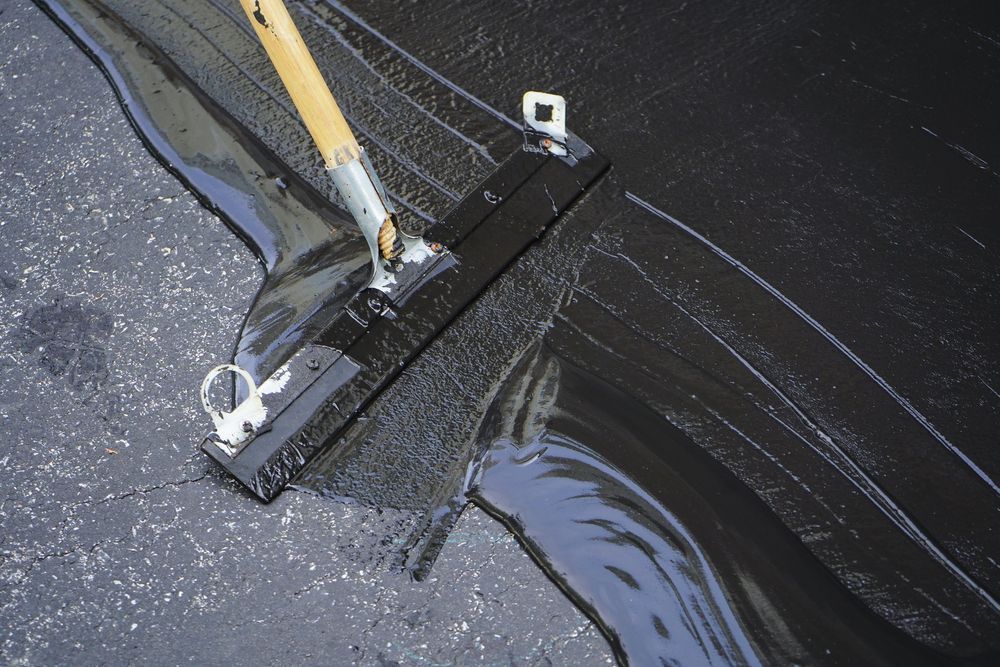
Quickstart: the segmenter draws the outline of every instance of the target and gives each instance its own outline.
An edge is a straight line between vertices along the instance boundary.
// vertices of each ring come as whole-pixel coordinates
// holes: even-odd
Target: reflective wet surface
[[[758,664],[760,660],[786,664],[931,663],[941,658],[879,619],[845,591],[758,499],[682,432],[620,390],[569,363],[544,344],[522,362],[491,409],[482,434],[489,447],[473,469],[470,493],[475,502],[503,520],[544,568],[580,605],[602,620],[616,650],[634,664]]]
[[[555,90],[569,99],[569,125],[613,161],[614,171],[432,344],[300,481],[309,491],[371,505],[424,511],[427,521],[404,548],[404,561],[417,575],[425,571],[471,490],[474,498],[510,526],[537,560],[603,628],[622,658],[643,665],[661,658],[704,663],[995,660],[1000,636],[997,433],[1000,428],[1000,291],[998,211],[1000,21],[990,4],[785,3],[739,8],[723,3],[631,3],[615,6],[380,1],[357,7],[332,1],[289,4],[385,181],[414,227],[436,219],[518,143],[509,123],[524,89]],[[295,199],[294,220],[358,241],[340,214],[304,133],[248,33],[236,2],[107,3],[146,38],[240,128],[218,151],[178,151],[178,172],[195,175],[199,157],[244,149],[241,194],[231,207],[216,181],[187,180],[219,209],[247,224],[247,201]],[[323,254],[326,269],[292,315],[275,306],[248,321],[238,357],[261,371],[304,331],[305,314],[336,307],[337,294],[317,289],[358,275],[350,257]],[[124,82],[150,108],[155,95],[183,96],[188,83],[158,88]],[[174,146],[188,123],[153,119]],[[290,223],[259,223],[260,235]],[[294,266],[316,266],[300,253]]]

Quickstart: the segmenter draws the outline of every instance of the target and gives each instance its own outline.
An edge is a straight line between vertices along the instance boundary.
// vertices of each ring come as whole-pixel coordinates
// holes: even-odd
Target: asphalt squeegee
[[[607,161],[565,128],[566,101],[556,95],[529,91],[523,96],[524,144],[421,237],[407,235],[363,148],[359,145],[299,33],[282,0],[241,0],[243,8],[316,144],[337,190],[368,241],[372,263],[372,279],[314,338],[294,351],[259,387],[247,371],[231,363],[212,369],[202,383],[201,399],[214,424],[201,449],[264,501],[271,501],[314,456],[337,437],[402,369],[606,170]],[[213,379],[224,373],[236,373],[246,384],[242,401],[228,413],[213,406],[209,394]]]

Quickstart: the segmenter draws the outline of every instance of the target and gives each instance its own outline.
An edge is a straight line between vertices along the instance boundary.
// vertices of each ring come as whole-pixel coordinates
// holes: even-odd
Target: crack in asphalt
[[[79,502],[67,508],[68,512],[52,532],[54,541],[63,537],[64,530],[75,517],[80,509],[86,507],[97,507],[102,505],[127,499],[139,495],[143,496],[172,487],[176,487],[200,481],[208,476],[208,472],[197,477],[171,481],[148,487],[132,489],[126,492],[118,494],[113,494],[97,500]],[[19,571],[20,576],[15,584],[23,582],[31,571],[40,563],[53,558],[65,557],[77,552],[86,551],[92,554],[95,549],[105,544],[118,543],[127,539],[127,538],[102,540],[87,548],[82,545],[78,545],[71,548],[50,552],[45,552],[32,556],[27,562],[25,567]],[[15,551],[5,553],[6,557],[3,561],[3,565],[23,563],[26,554]],[[0,607],[1,612],[5,607]]]

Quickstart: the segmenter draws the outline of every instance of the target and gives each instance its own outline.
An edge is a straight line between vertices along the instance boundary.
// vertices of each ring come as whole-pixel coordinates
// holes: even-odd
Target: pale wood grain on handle
[[[312,136],[327,166],[333,168],[360,157],[360,148],[353,134],[300,35],[282,0],[241,0],[242,5],[266,51]]]

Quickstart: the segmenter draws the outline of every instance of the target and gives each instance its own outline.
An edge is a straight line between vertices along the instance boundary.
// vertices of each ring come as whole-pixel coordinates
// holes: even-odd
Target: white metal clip
[[[265,421],[267,411],[262,403],[261,396],[253,379],[247,371],[234,364],[223,364],[212,369],[203,380],[201,387],[201,398],[204,409],[210,416],[215,427],[214,438],[221,449],[231,456],[235,456],[246,442],[250,440]],[[212,405],[208,394],[211,384],[217,376],[227,371],[238,374],[247,383],[248,397],[230,412],[217,409]]]
[[[541,135],[536,148],[533,142],[525,145],[531,150],[540,152],[544,150],[553,155],[567,156],[566,101],[562,96],[535,91],[527,91],[522,98],[522,110],[526,127],[526,133]]]

